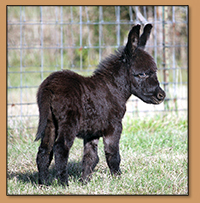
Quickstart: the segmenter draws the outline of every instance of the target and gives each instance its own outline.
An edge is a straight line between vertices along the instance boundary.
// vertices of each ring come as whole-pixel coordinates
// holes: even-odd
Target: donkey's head
[[[160,87],[159,82],[157,78],[157,67],[155,62],[151,55],[148,54],[144,49],[152,28],[152,24],[147,24],[144,28],[143,34],[140,36],[139,32],[140,30],[140,25],[137,25],[133,27],[129,33],[128,37],[128,41],[125,48],[124,52],[125,54],[125,58],[124,62],[128,64],[129,72],[130,83],[131,89],[131,93],[138,97],[142,100],[147,103],[155,104],[159,104],[163,101],[165,97],[165,93]]]

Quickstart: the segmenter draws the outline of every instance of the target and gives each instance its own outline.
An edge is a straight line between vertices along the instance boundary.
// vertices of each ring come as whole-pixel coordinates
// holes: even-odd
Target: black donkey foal
[[[149,104],[159,104],[165,99],[165,92],[160,88],[156,73],[157,67],[152,57],[144,49],[152,28],[152,24],[148,24],[143,28],[145,29],[140,37],[140,25],[133,26],[128,35],[128,41],[125,47],[121,48],[113,55],[109,56],[99,64],[93,75],[89,77],[84,77],[68,70],[54,72],[43,81],[39,88],[37,95],[37,101],[39,109],[39,123],[36,140],[41,139],[41,144],[38,151],[37,158],[37,165],[39,172],[39,184],[48,184],[48,169],[54,154],[55,158],[55,164],[59,180],[61,184],[68,185],[68,176],[67,165],[70,148],[72,147],[75,137],[82,138],[84,142],[84,153],[82,163],[82,172],[81,181],[86,182],[99,160],[97,152],[99,138],[103,137],[104,149],[107,163],[112,175],[118,175],[121,173],[119,165],[120,165],[119,142],[122,130],[122,119],[126,110],[126,102],[132,94]]]

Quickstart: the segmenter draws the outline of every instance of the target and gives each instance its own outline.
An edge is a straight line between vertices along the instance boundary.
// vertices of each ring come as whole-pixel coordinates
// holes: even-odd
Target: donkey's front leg
[[[118,124],[110,126],[108,133],[103,136],[104,148],[107,164],[108,164],[111,174],[116,176],[121,174],[120,165],[120,161],[119,146],[119,142],[122,130],[122,126],[121,123],[118,123]]]

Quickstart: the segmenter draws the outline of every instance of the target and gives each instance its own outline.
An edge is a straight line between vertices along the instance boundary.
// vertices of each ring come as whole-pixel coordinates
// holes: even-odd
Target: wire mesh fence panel
[[[147,23],[152,23],[153,29],[150,39],[147,44],[146,50],[154,57],[158,67],[158,77],[162,87],[166,90],[167,96],[164,103],[154,106],[145,103],[133,96],[129,99],[127,106],[127,111],[126,115],[141,116],[148,114],[153,115],[157,113],[169,113],[183,114],[187,117],[188,79],[188,6],[7,6],[7,106],[8,128],[36,128],[39,114],[36,102],[36,95],[37,89],[40,84],[50,73],[58,70],[67,69],[75,71],[82,75],[86,76],[91,75],[101,60],[108,56],[121,46],[125,45],[130,28],[135,24],[140,24],[143,26]]]

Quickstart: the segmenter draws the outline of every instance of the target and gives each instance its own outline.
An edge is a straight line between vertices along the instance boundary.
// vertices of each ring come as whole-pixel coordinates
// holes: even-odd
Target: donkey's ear
[[[139,47],[144,48],[145,48],[146,43],[150,35],[152,27],[154,27],[150,24],[147,24],[144,28],[143,32],[140,38],[139,39]]]
[[[129,33],[128,37],[128,41],[126,47],[130,52],[130,50],[134,51],[136,47],[137,47],[139,43],[139,39],[140,25],[135,25],[137,26],[133,26]]]

